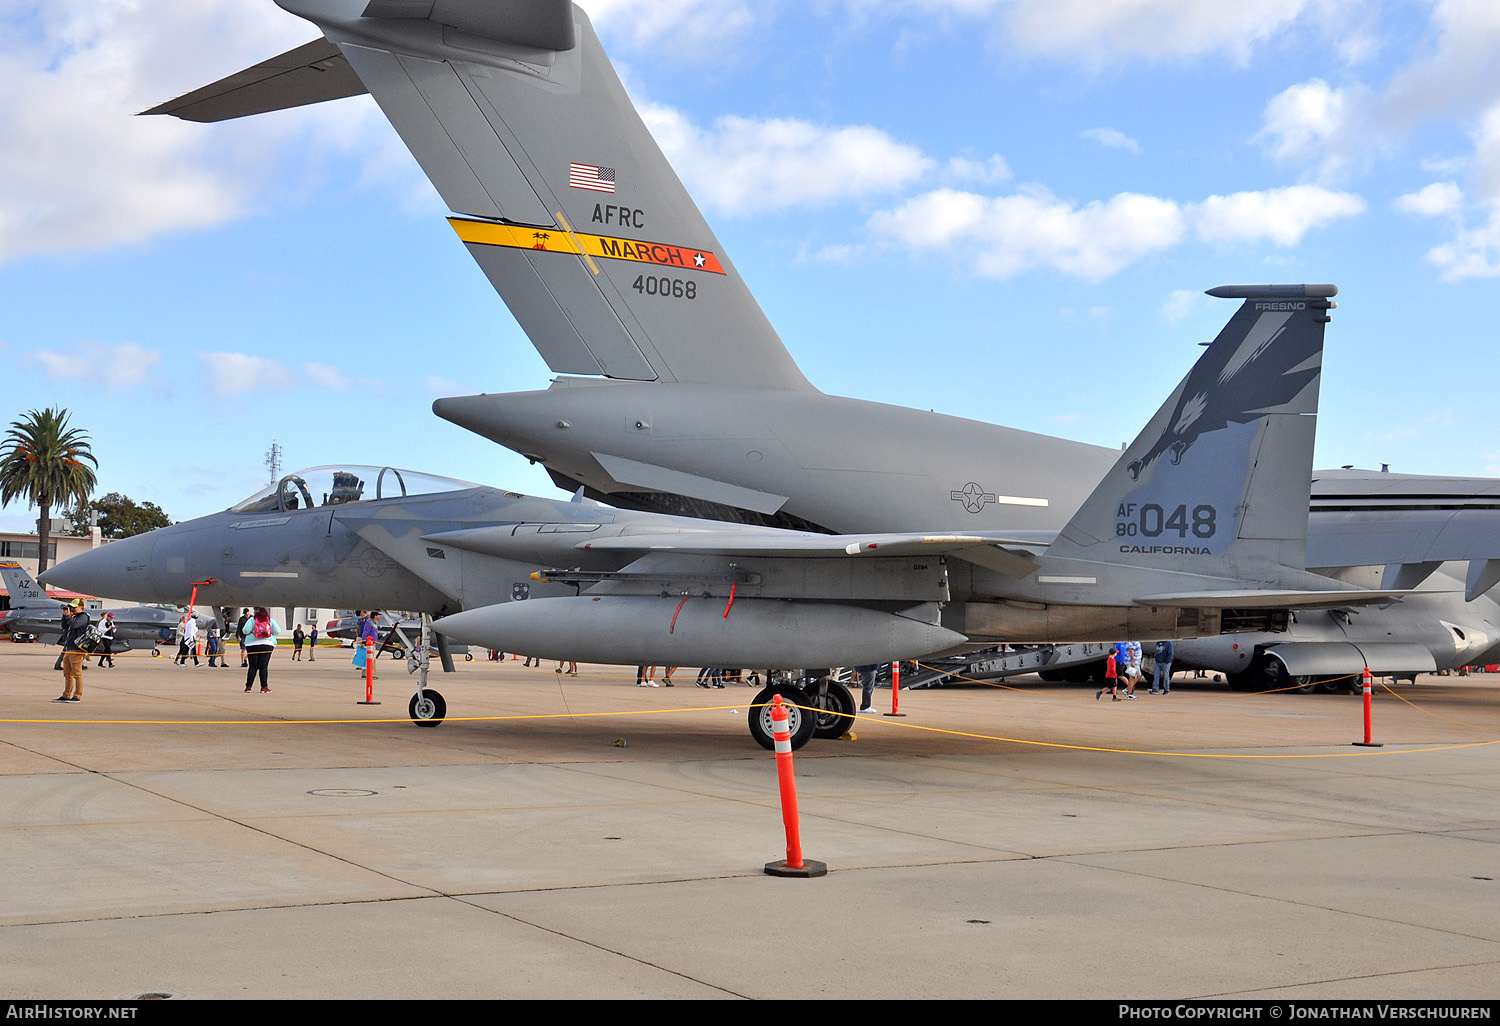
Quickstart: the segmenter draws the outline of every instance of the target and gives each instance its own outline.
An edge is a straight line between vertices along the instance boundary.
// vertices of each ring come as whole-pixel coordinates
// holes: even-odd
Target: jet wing
[[[1244,589],[1153,595],[1135,598],[1135,605],[1189,608],[1339,608],[1344,606],[1389,603],[1420,592],[1413,590],[1313,590],[1281,591]],[[1433,590],[1423,590],[1420,594],[1431,595]]]
[[[335,44],[323,37],[142,112],[146,114],[169,114],[185,120],[200,122],[216,122],[366,93],[366,88]]]
[[[1050,544],[1051,532],[1024,532],[1005,535],[892,533],[860,535],[824,535],[762,530],[729,531],[695,533],[626,535],[581,542],[575,547],[591,551],[674,552],[695,554],[843,558],[866,556],[953,556],[1013,577],[1023,577],[1038,570],[1034,551]]]

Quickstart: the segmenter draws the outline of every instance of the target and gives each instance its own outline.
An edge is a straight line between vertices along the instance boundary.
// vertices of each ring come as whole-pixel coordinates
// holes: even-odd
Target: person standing
[[[83,608],[82,599],[75,599],[66,606],[61,621],[63,631],[60,641],[62,649],[61,663],[64,683],[64,693],[54,702],[81,702],[83,662],[85,654],[78,642],[81,635],[91,622]]]
[[[271,690],[268,685],[268,669],[271,655],[276,646],[281,629],[265,607],[257,607],[253,615],[246,623],[241,636],[247,660],[246,693],[252,692],[254,677],[259,676],[261,694],[269,694]]]
[[[105,612],[102,617],[100,625],[101,635],[101,643],[96,652],[98,656],[98,666],[103,667],[107,666],[113,668],[112,645],[116,631],[113,613]]]
[[[873,706],[873,693],[875,688],[877,668],[877,664],[868,664],[854,667],[858,680],[862,688],[862,700],[859,712],[865,714],[872,714],[877,711]]]
[[[228,665],[222,657],[222,635],[217,619],[210,624],[207,633],[207,639],[206,644],[209,657],[208,664],[211,668],[217,665],[220,669]]]
[[[195,666],[202,665],[195,649],[198,631],[196,620],[190,610],[184,616],[179,625],[180,646],[175,662],[176,665],[185,665],[187,657],[191,654]]]
[[[300,661],[303,647],[306,637],[300,622],[295,628],[292,637],[294,648],[292,659],[294,661]]]
[[[373,643],[378,640],[378,629],[376,625],[378,612],[372,611],[367,615],[360,611],[359,633],[355,645],[353,664],[360,675],[364,675],[367,659],[374,657],[376,650]]]
[[[315,661],[315,651],[318,640],[319,630],[314,623],[309,634],[308,643],[309,650],[308,655],[308,662]]]
[[[1163,640],[1156,643],[1154,654],[1154,666],[1153,683],[1149,693],[1156,694],[1170,694],[1171,664],[1175,654],[1175,646],[1171,640]]]
[[[244,639],[245,625],[251,618],[249,608],[242,608],[241,614],[236,623],[235,634],[240,651],[241,659],[241,668],[246,668],[247,664],[246,648]]]

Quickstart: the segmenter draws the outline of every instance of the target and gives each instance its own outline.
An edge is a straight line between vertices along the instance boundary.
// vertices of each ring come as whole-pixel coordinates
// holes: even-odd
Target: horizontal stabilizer
[[[1414,594],[1432,595],[1434,591],[1390,590],[1327,590],[1278,591],[1245,589],[1142,596],[1135,600],[1135,605],[1190,608],[1339,608],[1344,606],[1389,603]]]
[[[209,123],[363,94],[367,90],[336,45],[323,37],[147,110],[142,114],[168,114],[185,120]]]

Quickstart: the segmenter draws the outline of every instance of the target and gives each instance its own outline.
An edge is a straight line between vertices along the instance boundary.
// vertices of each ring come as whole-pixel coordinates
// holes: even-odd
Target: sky
[[[1238,0],[599,0],[583,4],[643,116],[804,372],[822,391],[920,408],[1116,447],[1134,437],[1236,307],[1202,291],[1226,283],[1335,282],[1341,290],[1327,337],[1315,466],[1500,477],[1487,385],[1500,366],[1493,338],[1500,271],[1500,8],[1493,0]],[[560,498],[541,468],[431,414],[435,397],[544,388],[552,376],[444,220],[446,209],[368,96],[207,126],[134,113],[317,37],[316,29],[265,0],[0,0],[0,363],[5,369],[4,425],[33,409],[61,405],[92,439],[100,494],[117,490],[184,520],[226,508],[267,483],[266,452],[278,443],[284,470],[330,463],[390,464]],[[18,502],[0,509],[0,530],[27,530],[36,513]]]

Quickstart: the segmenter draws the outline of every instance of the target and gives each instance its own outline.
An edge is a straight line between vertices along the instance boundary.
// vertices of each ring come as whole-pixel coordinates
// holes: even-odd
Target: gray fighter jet
[[[56,644],[62,636],[62,607],[59,601],[46,593],[16,561],[2,561],[0,572],[10,596],[11,608],[0,614],[0,627],[12,632],[26,632],[49,644]],[[135,649],[151,648],[174,641],[174,632],[182,613],[155,606],[137,606],[110,610],[88,610],[91,622],[98,623],[106,611],[113,614],[116,627],[115,644]],[[196,616],[200,628],[206,628],[215,621],[211,614],[200,614]],[[106,590],[94,593],[117,594]]]
[[[150,110],[199,121],[215,121],[370,91],[454,213],[451,224],[551,368],[561,375],[544,391],[438,399],[435,412],[544,464],[559,485],[623,507],[822,532],[1056,533],[1069,523],[1119,455],[1112,450],[952,417],[824,394],[805,379],[635,111],[584,14],[565,0],[522,0],[502,5],[443,0],[277,0],[284,8],[317,24],[324,38]],[[1331,544],[1352,523],[1381,524],[1377,503],[1351,513],[1331,501],[1312,513],[1309,564],[1332,576],[1380,577],[1383,588],[1433,577],[1441,559],[1410,555],[1429,528],[1403,516],[1402,538],[1368,536],[1357,554]],[[1203,432],[1231,430],[1250,409],[1205,407],[1191,386],[1130,469],[1144,478],[1158,462],[1191,459]],[[1500,578],[1500,532],[1448,547],[1443,579],[1462,578],[1470,601]],[[1114,527],[1176,534],[1200,503],[1177,508],[1143,500]],[[1363,639],[1374,652],[1394,634],[1412,641],[1433,635],[1433,618],[1402,606]],[[1360,667],[1347,631],[1328,622],[1320,637],[1345,669]],[[1388,672],[1419,671],[1418,645],[1364,656]],[[1276,634],[1255,645],[1256,666],[1277,670]],[[1470,602],[1459,620],[1483,635],[1489,619]],[[1311,297],[1267,296],[1260,302],[1292,304]],[[1062,621],[1051,640],[1065,640],[1076,624]],[[1141,635],[1135,625],[1109,620],[1106,627]],[[1287,387],[1305,371],[1288,364]],[[1308,664],[1280,667],[1298,677]]]
[[[1245,299],[1218,337],[1060,532],[827,534],[707,521],[532,498],[386,468],[325,468],[293,474],[228,511],[114,543],[49,569],[49,582],[160,599],[182,595],[197,581],[202,601],[222,605],[341,605],[418,610],[434,616],[440,637],[544,657],[620,663],[815,668],[908,659],[999,642],[1217,636],[1228,618],[1237,629],[1284,627],[1288,610],[1356,607],[1400,597],[1404,589],[1355,586],[1305,571],[1308,486],[1329,286],[1220,287],[1215,294]],[[855,710],[848,691],[818,675],[815,694],[780,685],[761,693],[847,716]],[[410,710],[419,723],[442,720],[443,701],[420,687]],[[757,741],[771,744],[764,709],[750,716]],[[1187,411],[1219,411],[1198,430],[1187,432]],[[816,730],[813,716],[798,717],[801,741]],[[1152,459],[1188,437],[1172,459]]]

